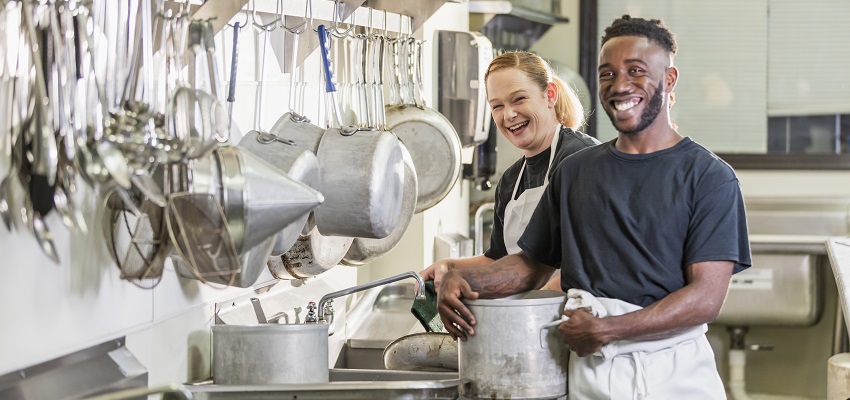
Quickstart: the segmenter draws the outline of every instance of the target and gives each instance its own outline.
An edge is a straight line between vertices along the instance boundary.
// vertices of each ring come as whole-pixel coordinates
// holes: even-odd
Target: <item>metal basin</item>
[[[187,386],[197,400],[221,400],[308,399],[457,399],[460,387],[470,384],[468,380],[460,379],[458,373],[444,372],[397,371],[361,369],[329,369],[329,383],[271,385],[218,385],[206,383]]]
[[[395,340],[406,335],[425,331],[411,311],[414,295],[414,287],[409,283],[394,283],[382,287],[378,287],[364,291],[363,295],[351,309],[347,316],[349,336],[335,365],[338,368],[373,369],[380,369],[384,368],[383,355],[384,349]]]

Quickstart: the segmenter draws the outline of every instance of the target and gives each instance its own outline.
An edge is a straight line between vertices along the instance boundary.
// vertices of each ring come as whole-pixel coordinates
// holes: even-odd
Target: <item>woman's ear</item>
[[[546,91],[548,107],[553,109],[558,99],[559,94],[558,85],[554,82],[549,82],[547,85]]]

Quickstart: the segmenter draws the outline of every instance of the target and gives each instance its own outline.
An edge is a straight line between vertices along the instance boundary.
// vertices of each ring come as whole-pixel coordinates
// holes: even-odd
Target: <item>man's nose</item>
[[[630,90],[631,86],[631,80],[628,74],[617,74],[614,78],[612,85],[612,90],[615,92],[625,92]]]

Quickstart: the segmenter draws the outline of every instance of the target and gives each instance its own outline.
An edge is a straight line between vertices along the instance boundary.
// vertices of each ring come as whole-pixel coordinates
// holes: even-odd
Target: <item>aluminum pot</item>
[[[556,329],[543,328],[545,325],[559,318],[563,310],[566,299],[565,292],[535,290],[501,299],[463,300],[476,319],[475,335],[459,343],[459,373],[461,378],[470,379],[472,385],[461,389],[461,394],[473,399],[505,399],[512,398],[535,399],[552,399],[567,395],[568,351],[560,342]]]
[[[354,238],[353,243],[343,259],[343,263],[350,266],[359,266],[367,264],[379,258],[394,248],[400,241],[404,235],[415,211],[418,192],[418,187],[416,171],[411,155],[403,145],[404,179],[403,196],[399,220],[392,232],[386,237],[382,239]]]
[[[219,385],[309,384],[329,382],[328,347],[328,333],[329,325],[321,323],[315,324],[270,324],[248,325],[216,325],[212,327],[213,355],[213,378],[215,383]]]
[[[304,279],[318,275],[338,265],[349,250],[353,242],[353,238],[341,236],[324,236],[314,227],[309,233],[298,238],[290,250],[281,255],[269,258],[267,265],[272,275],[278,279]]]
[[[318,29],[325,80],[325,91],[332,99],[333,116],[338,127],[325,130],[316,153],[320,161],[320,186],[326,202],[314,212],[317,227],[323,235],[381,239],[387,237],[398,224],[402,201],[404,168],[402,158],[402,144],[393,133],[379,130],[363,130],[352,127],[343,127],[336,97],[336,83],[331,68],[329,35],[323,24]]]

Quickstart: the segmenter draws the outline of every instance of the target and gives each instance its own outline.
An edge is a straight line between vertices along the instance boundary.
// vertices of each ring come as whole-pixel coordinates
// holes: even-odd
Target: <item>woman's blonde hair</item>
[[[555,105],[556,119],[564,126],[576,130],[584,124],[585,118],[585,112],[577,95],[561,78],[554,74],[549,64],[539,56],[533,53],[525,51],[514,51],[504,53],[494,58],[489,65],[484,77],[485,85],[491,72],[507,68],[516,68],[524,73],[537,84],[541,91],[545,91],[549,82],[554,82],[558,89],[559,95]]]

